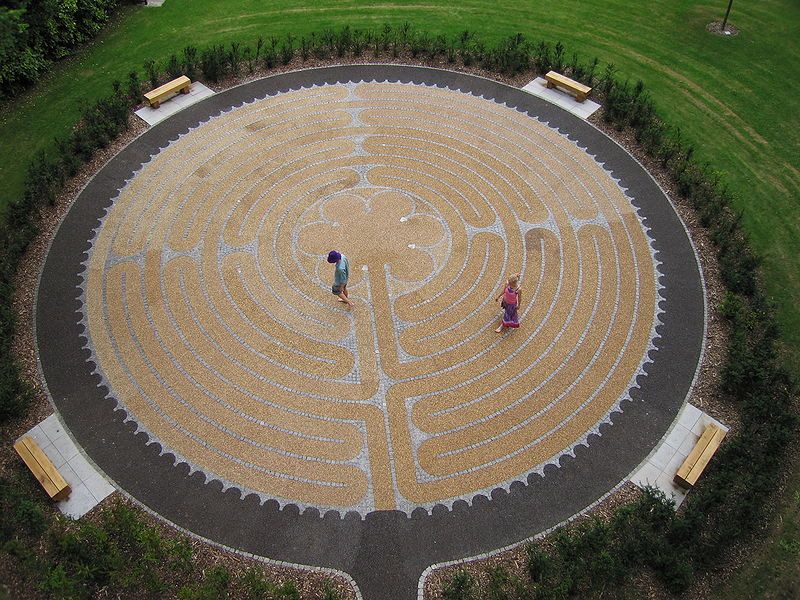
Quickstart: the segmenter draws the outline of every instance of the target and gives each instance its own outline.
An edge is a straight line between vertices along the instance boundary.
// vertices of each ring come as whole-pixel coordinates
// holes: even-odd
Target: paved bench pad
[[[66,217],[45,265],[37,304],[37,328],[43,372],[67,424],[98,464],[127,490],[167,518],[216,541],[273,558],[339,568],[352,573],[368,598],[409,596],[424,566],[518,541],[579,511],[627,475],[664,433],[690,387],[702,339],[703,297],[696,261],[685,231],[658,187],[627,154],[589,125],[517,89],[459,74],[418,68],[360,66],[291,73],[235,88],[187,109],[138,138],[92,180]],[[521,270],[526,292],[522,328],[506,336],[493,334],[498,314],[491,301],[506,274]],[[351,256],[353,312],[341,308],[327,289],[331,272],[320,256],[332,246]],[[363,520],[340,516],[351,509],[367,515]]]

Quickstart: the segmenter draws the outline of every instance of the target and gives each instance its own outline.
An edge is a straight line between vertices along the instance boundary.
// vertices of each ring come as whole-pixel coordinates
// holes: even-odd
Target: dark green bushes
[[[52,514],[44,505],[29,499],[41,497],[35,481],[27,474],[14,480],[0,478],[0,510],[4,516],[0,523],[0,549],[18,561],[21,576],[26,577],[29,583],[54,598],[77,600],[94,598],[113,592],[114,597],[175,597],[187,600],[235,598],[282,600],[300,600],[299,590],[293,581],[277,584],[269,580],[261,569],[251,568],[239,574],[233,574],[221,565],[205,570],[196,561],[186,537],[167,537],[143,519],[140,512],[123,504],[114,505],[101,513],[97,522],[87,520],[73,521]],[[324,585],[323,594],[327,600],[337,600],[339,596],[330,585]]]
[[[55,2],[44,0],[18,0],[14,2],[7,2],[0,6],[0,30],[3,34],[3,42],[0,46],[0,99],[9,98],[36,81],[39,76],[47,70],[51,62],[69,54],[79,45],[93,38],[100,30],[118,4],[118,0],[78,0],[74,2]]]
[[[475,585],[473,577],[465,571],[459,571],[449,580],[445,584],[442,590],[442,595],[445,600],[469,600],[472,596]]]
[[[115,82],[113,94],[83,108],[80,122],[67,137],[54,140],[54,149],[39,151],[29,165],[24,196],[9,204],[5,216],[5,222],[0,229],[0,423],[24,413],[31,396],[30,388],[20,380],[19,368],[14,361],[11,347],[15,324],[12,303],[14,291],[13,282],[19,260],[37,231],[36,220],[39,208],[53,204],[66,179],[74,175],[82,164],[91,159],[98,150],[105,147],[127,128],[129,109],[138,99],[133,99]]]

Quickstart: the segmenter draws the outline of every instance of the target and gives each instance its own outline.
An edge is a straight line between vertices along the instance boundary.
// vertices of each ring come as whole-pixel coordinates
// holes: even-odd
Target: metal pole
[[[731,11],[733,0],[729,0],[729,1],[724,19],[722,25],[722,32],[726,32],[726,26],[730,11]]]

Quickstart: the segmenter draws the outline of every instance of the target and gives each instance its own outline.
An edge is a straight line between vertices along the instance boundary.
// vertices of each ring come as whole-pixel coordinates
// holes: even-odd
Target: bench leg
[[[548,80],[546,83],[546,87],[549,89],[551,89],[555,87],[555,84]]]
[[[188,86],[186,86],[180,90],[180,93],[185,94],[189,94],[190,90],[190,86],[186,85]]]
[[[160,105],[160,101],[156,101],[152,103],[151,104],[151,108],[156,109],[158,109]]]

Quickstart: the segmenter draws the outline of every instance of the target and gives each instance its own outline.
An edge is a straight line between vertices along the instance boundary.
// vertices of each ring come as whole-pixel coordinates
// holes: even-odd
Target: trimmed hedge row
[[[632,570],[624,565],[651,567],[671,590],[680,592],[690,584],[693,571],[709,568],[731,544],[741,539],[763,523],[767,504],[762,500],[774,491],[786,446],[797,426],[791,403],[796,389],[779,356],[779,330],[757,274],[759,262],[731,206],[733,197],[711,166],[696,161],[693,148],[683,140],[680,130],[663,122],[642,82],[619,81],[612,64],[598,73],[598,58],[583,64],[575,53],[568,58],[564,44],[531,43],[518,34],[489,47],[469,30],[452,38],[415,31],[405,24],[376,31],[341,28],[300,37],[258,39],[254,48],[237,44],[199,49],[191,47],[161,63],[149,60],[144,66],[146,79],[152,87],[181,73],[211,81],[299,60],[358,57],[370,52],[375,58],[400,56],[480,67],[503,75],[556,70],[595,88],[604,99],[604,119],[619,129],[631,128],[638,142],[672,177],[680,194],[689,199],[715,242],[727,293],[722,310],[730,326],[731,340],[722,374],[723,388],[736,400],[742,415],[742,428],[724,444],[701,484],[689,497],[684,513],[675,517],[670,501],[650,489],[638,503],[619,509],[609,524],[596,521],[555,534],[553,545],[533,545],[529,551],[527,580],[516,580],[501,570],[491,572],[491,590],[476,590],[473,580],[463,572],[452,579],[443,590],[446,598],[555,598],[584,597],[626,585]],[[50,151],[38,154],[29,167],[25,194],[10,205],[0,232],[0,423],[23,414],[31,396],[10,353],[15,322],[11,305],[14,272],[23,253],[35,234],[38,209],[53,202],[68,177],[126,128],[129,111],[141,98],[142,85],[138,72],[131,72],[125,87],[115,82],[113,94],[85,110],[82,119],[69,136],[55,141]],[[582,575],[571,567],[575,564],[583,565]]]

